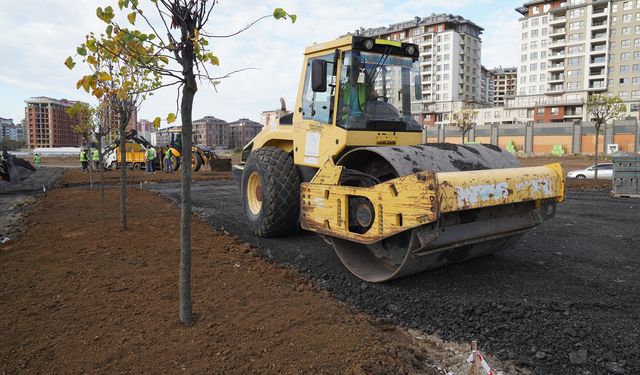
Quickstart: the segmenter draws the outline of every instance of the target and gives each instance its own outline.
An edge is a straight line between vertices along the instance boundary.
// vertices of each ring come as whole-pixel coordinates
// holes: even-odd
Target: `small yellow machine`
[[[192,147],[192,155],[191,166],[192,170],[196,172],[200,170],[203,165],[210,164],[213,160],[218,158],[209,148],[195,143]],[[173,156],[172,162],[174,171],[178,170],[183,163],[182,156],[182,146],[181,127],[174,127],[169,132],[171,137],[170,140],[170,149]],[[165,148],[162,148],[162,152],[164,152]]]
[[[421,144],[421,130],[414,108],[421,105],[421,83],[418,66],[418,45],[356,36],[348,36],[328,43],[314,45],[306,49],[295,109],[292,114],[281,117],[278,123],[263,130],[242,150],[242,164],[233,167],[234,177],[240,185],[244,211],[253,233],[265,237],[287,235],[298,226],[317,233],[330,242],[346,267],[357,276],[370,282],[380,282],[498,251],[512,244],[525,231],[554,216],[556,203],[564,200],[564,175],[559,163],[523,169],[512,154],[492,145]]]

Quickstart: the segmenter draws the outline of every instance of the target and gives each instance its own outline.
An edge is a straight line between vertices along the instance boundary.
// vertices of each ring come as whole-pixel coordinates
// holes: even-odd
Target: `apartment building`
[[[597,93],[620,96],[626,103],[629,116],[637,117],[640,98],[640,0],[582,0],[548,1],[530,1],[515,10],[520,13],[521,41],[517,79],[517,97],[504,102],[506,106],[517,110],[517,118],[522,121],[551,122],[578,120],[589,120],[585,104],[590,93]]]
[[[0,117],[0,142],[5,141],[24,141],[25,137],[23,124],[14,124],[13,119],[9,119]]]
[[[487,103],[486,94],[484,100],[481,93],[489,87],[482,87],[481,70],[481,34],[484,29],[463,17],[449,14],[434,14],[426,17],[416,17],[412,20],[397,23],[384,27],[357,30],[355,34],[418,44],[420,51],[420,64],[422,79],[422,101],[412,104],[412,113],[417,113],[416,119],[427,127],[449,122],[451,113],[465,107],[478,107]]]
[[[244,147],[250,141],[262,130],[263,126],[259,123],[245,118],[242,118],[229,124],[230,133],[230,137],[228,146],[231,148],[237,148]]]
[[[206,116],[193,122],[193,130],[194,142],[199,144],[213,147],[217,145],[219,146],[228,145],[230,137],[229,124],[224,120],[211,116]]]
[[[492,103],[494,107],[500,107],[505,106],[506,99],[515,97],[517,89],[517,67],[504,68],[500,67],[491,70],[491,80],[494,87]]]
[[[480,102],[486,106],[494,106],[495,90],[495,83],[494,83],[491,70],[489,70],[483,66],[481,66],[480,83]]]
[[[47,97],[35,97],[26,100],[25,117],[27,124],[27,141],[28,147],[33,148],[72,147],[78,147],[81,142],[81,137],[72,131],[71,126],[73,122],[70,116],[66,113],[66,109],[70,107],[77,102],[64,99],[55,99]]]
[[[150,141],[154,138],[153,133],[157,132],[156,131],[155,127],[151,121],[144,119],[138,120],[135,126],[135,130],[137,131],[138,135],[149,141]]]

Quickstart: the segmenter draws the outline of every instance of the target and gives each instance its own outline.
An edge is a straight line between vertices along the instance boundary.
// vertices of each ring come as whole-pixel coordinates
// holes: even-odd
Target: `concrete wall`
[[[516,151],[528,154],[550,154],[554,147],[560,145],[566,154],[593,154],[595,149],[595,127],[592,122],[577,122],[549,123],[507,124],[496,123],[485,125],[478,125],[469,132],[467,142],[490,143],[505,149],[508,143],[513,143]],[[606,150],[608,144],[617,144],[620,151],[633,153],[640,152],[640,127],[636,119],[628,119],[614,122],[600,128],[599,145],[600,151]],[[425,135],[428,143],[440,142],[461,143],[460,131],[456,127],[439,125],[425,129]]]

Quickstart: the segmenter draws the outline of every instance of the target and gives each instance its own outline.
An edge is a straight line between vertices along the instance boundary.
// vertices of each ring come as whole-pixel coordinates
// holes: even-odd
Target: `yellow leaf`
[[[158,129],[159,128],[161,123],[161,119],[160,117],[156,117],[153,121],[153,124],[154,128]]]
[[[94,58],[95,57],[91,55],[87,57],[87,62],[95,66],[96,65],[98,64],[98,61]]]
[[[111,81],[112,79],[111,75],[105,72],[100,72],[98,76],[98,79],[101,81]]]
[[[166,64],[170,63],[169,62],[169,60],[167,56],[160,56],[158,57],[159,59],[160,60]]]
[[[127,18],[132,25],[135,25],[136,16],[136,12],[131,12],[133,13],[128,14]]]
[[[103,96],[104,92],[102,89],[98,88],[93,91],[93,95],[97,98],[101,98]]]
[[[71,70],[76,65],[71,57],[70,56],[65,60],[64,64]]]
[[[79,79],[81,80],[78,80],[76,84],[76,88],[79,89],[83,86],[83,79]]]
[[[89,76],[85,76],[84,78],[83,76],[82,84],[84,89],[88,94],[91,85],[91,81]]]
[[[176,118],[176,114],[175,113],[172,113],[168,114],[167,118],[167,122],[170,124],[174,122],[175,122]]]

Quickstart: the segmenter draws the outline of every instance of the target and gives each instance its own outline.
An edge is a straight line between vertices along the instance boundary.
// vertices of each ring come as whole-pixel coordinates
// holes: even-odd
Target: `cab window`
[[[335,78],[333,74],[334,69],[333,54],[330,54],[319,57],[311,58],[307,60],[305,81],[302,99],[302,117],[305,119],[314,120],[323,123],[332,123],[331,115],[332,113],[333,99],[335,88]],[[313,92],[311,85],[311,70],[312,62],[316,59],[321,59],[327,61],[327,88],[325,92]]]

